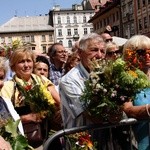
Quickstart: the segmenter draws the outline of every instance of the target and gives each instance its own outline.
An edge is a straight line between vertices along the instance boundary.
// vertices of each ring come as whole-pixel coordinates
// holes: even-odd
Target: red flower
[[[33,85],[27,85],[23,87],[25,88],[24,89],[27,91],[31,90],[32,86]]]

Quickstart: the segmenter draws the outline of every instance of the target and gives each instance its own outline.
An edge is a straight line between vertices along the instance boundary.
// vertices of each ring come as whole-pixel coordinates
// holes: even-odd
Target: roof
[[[33,31],[31,32],[36,31],[52,31],[55,29],[50,25],[49,24],[49,16],[30,16],[32,17],[27,16],[25,17],[14,17],[4,24],[0,26],[0,33],[4,33],[9,32],[7,33],[14,32],[24,32]]]
[[[105,4],[107,0],[100,0],[102,1],[98,0],[89,0],[90,3],[93,9],[95,9],[95,6],[98,5],[104,5]]]

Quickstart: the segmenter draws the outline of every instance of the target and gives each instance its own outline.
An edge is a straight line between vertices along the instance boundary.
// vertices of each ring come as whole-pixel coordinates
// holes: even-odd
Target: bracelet
[[[150,118],[150,113],[148,108],[149,104],[146,104],[145,108],[146,106],[146,110],[147,114]]]

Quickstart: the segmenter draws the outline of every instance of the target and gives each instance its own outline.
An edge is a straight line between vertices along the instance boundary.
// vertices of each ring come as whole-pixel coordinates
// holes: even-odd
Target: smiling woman
[[[1,96],[5,97],[11,100],[12,100],[14,106],[20,116],[23,123],[23,125],[28,122],[28,123],[32,122],[36,123],[40,122],[42,123],[44,118],[47,117],[45,113],[41,109],[41,112],[34,112],[32,108],[34,107],[35,101],[34,104],[32,103],[33,99],[31,101],[31,103],[26,104],[26,98],[30,98],[32,97],[26,97],[20,89],[22,86],[22,90],[23,88],[28,86],[31,90],[35,89],[39,84],[40,87],[44,87],[44,92],[45,92],[50,96],[51,96],[54,102],[54,106],[59,108],[60,100],[59,94],[57,92],[51,81],[46,78],[47,77],[42,76],[40,77],[34,74],[32,74],[35,59],[33,51],[29,50],[27,47],[23,47],[15,50],[12,54],[10,58],[10,66],[12,70],[16,73],[13,78],[12,80],[8,81],[5,82],[3,87],[1,90]],[[41,143],[29,143],[34,147],[40,146],[38,145],[43,143]],[[43,97],[38,97],[38,99],[34,99],[38,103],[40,99],[43,99]],[[49,103],[47,99],[44,99],[44,103]],[[50,112],[51,111],[51,107],[49,107]],[[39,106],[41,106],[41,103],[39,103]]]

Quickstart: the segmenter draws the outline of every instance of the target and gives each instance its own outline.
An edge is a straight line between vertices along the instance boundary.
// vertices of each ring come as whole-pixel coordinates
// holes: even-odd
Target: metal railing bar
[[[100,130],[108,128],[115,128],[121,126],[127,126],[135,124],[140,122],[133,118],[128,118],[130,119],[125,119],[120,121],[119,123],[113,124],[108,123],[100,124],[94,124],[86,126],[76,127],[68,129],[65,129],[58,131],[49,137],[44,144],[44,146],[43,150],[48,150],[49,147],[53,140],[54,140],[58,138],[62,137],[66,135],[73,134],[77,132],[82,132],[88,130],[95,130],[100,129]]]

